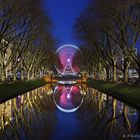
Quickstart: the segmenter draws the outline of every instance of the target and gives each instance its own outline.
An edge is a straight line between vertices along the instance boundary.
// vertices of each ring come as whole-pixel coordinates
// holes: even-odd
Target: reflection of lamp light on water
[[[70,99],[70,94],[67,94],[67,99]]]

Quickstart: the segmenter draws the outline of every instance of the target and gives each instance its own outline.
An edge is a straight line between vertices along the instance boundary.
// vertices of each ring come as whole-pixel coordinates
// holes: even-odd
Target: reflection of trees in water
[[[0,139],[11,140],[19,140],[22,138],[27,138],[37,140],[42,137],[42,139],[46,139],[52,128],[55,121],[54,115],[55,107],[52,99],[52,95],[48,93],[47,87],[42,87],[44,88],[40,88],[27,93],[28,94],[21,95],[21,96],[8,101],[10,104],[5,103],[2,105],[2,111],[0,115],[1,122],[0,125],[1,129],[0,134]],[[45,129],[45,136],[42,135],[42,128]],[[12,111],[7,116],[7,108],[9,108],[8,111]]]
[[[131,124],[128,118],[127,113],[127,107],[124,103],[122,114],[123,124],[125,127],[126,129],[127,127],[128,132],[131,133],[131,128],[132,130],[131,125]]]
[[[79,106],[80,105],[82,101],[83,95],[80,95],[78,92],[78,95],[74,95],[74,98],[73,96],[72,100],[74,106]]]
[[[99,140],[103,139],[110,140],[115,139],[113,140],[123,139],[123,135],[126,134],[133,134],[136,132],[132,131],[135,130],[134,127],[129,119],[128,115],[127,114],[127,107],[125,104],[123,107],[122,114],[120,111],[117,102],[117,100],[109,97],[107,95],[106,99],[103,98],[101,93],[95,90],[92,90],[93,94],[89,94],[85,95],[83,104],[79,110],[78,112],[78,116],[82,123],[86,131],[85,135],[83,137],[84,140],[92,140],[94,139]]]
[[[138,110],[138,117],[139,115],[138,119],[135,124],[134,132],[140,134],[140,110]]]

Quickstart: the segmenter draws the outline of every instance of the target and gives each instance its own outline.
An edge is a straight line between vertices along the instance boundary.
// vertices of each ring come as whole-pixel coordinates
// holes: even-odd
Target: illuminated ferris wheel
[[[79,52],[82,56],[82,52],[81,51],[77,46],[69,44],[65,44],[67,45],[63,45],[57,49],[55,53],[58,57],[59,61],[61,65],[61,69],[56,67],[56,71],[57,70],[59,74],[64,75],[76,75],[78,71],[76,68],[77,67],[73,65],[74,57],[77,52]]]

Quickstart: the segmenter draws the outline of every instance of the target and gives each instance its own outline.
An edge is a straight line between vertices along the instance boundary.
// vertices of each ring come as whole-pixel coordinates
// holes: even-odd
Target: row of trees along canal
[[[86,7],[81,13],[76,22],[74,26],[75,28],[76,37],[80,40],[83,51],[84,56],[83,63],[88,69],[90,71],[97,74],[100,78],[106,74],[106,79],[110,79],[110,74],[113,81],[117,81],[117,73],[118,71],[122,72],[124,82],[128,82],[128,69],[132,63],[140,78],[140,58],[139,54],[135,52],[135,47],[140,41],[140,0],[127,0],[123,1],[117,0],[90,0],[89,4]],[[119,58],[123,59],[120,66],[118,58]]]
[[[12,79],[16,80],[17,75],[16,77],[18,71],[21,75],[21,78],[24,79],[26,74],[27,79],[29,79],[37,76],[39,71],[43,71],[51,65],[51,60],[48,59],[53,55],[53,50],[52,46],[54,46],[55,42],[55,41],[51,33],[52,24],[49,17],[45,11],[43,9],[42,5],[41,0],[6,0],[1,0],[0,3],[0,77],[1,81],[5,81],[8,75],[8,72],[12,74],[14,78]]]

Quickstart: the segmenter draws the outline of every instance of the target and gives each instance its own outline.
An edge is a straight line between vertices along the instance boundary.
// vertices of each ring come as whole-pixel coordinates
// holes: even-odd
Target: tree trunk
[[[27,80],[30,80],[30,71],[28,71],[27,74]]]
[[[130,65],[130,63],[125,57],[124,61],[123,72],[123,79],[126,84],[128,81],[128,69]]]
[[[1,78],[2,82],[5,82],[6,78],[6,72],[4,68],[2,68],[2,73]]]
[[[24,71],[22,69],[21,74],[21,80],[24,80]]]
[[[13,75],[13,81],[16,81],[17,80],[16,75],[16,70],[14,70]]]
[[[36,80],[37,78],[37,72],[38,71],[34,70],[34,76]]]
[[[93,79],[95,79],[96,78],[95,73],[95,71],[93,71]]]
[[[116,60],[114,60],[113,63],[113,81],[116,82],[117,80],[117,71],[116,64]]]
[[[32,74],[32,79],[35,79],[35,71],[33,67]]]
[[[127,83],[128,81],[128,69],[125,69],[124,72],[124,82]]]
[[[108,82],[109,80],[109,69],[110,68],[106,67],[106,76]]]
[[[99,61],[99,67],[98,76],[100,80],[101,78],[101,63]]]

